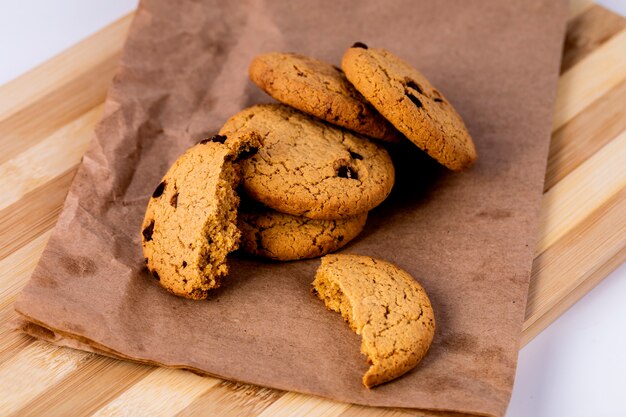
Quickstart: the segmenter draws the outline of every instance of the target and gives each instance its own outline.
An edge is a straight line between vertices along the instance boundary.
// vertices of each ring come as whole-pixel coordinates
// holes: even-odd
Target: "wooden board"
[[[127,16],[20,78],[0,88],[0,292],[0,415],[24,415],[181,416],[204,415],[250,416],[291,415],[340,416],[409,416],[406,411],[361,407],[304,395],[197,376],[189,372],[149,367],[49,345],[12,330],[10,323],[15,317],[12,304],[29,277],[47,241],[95,123],[99,120],[108,84],[112,78],[132,16]],[[626,20],[584,0],[573,0],[554,117],[552,140],[522,343],[530,340],[626,259],[626,82]]]

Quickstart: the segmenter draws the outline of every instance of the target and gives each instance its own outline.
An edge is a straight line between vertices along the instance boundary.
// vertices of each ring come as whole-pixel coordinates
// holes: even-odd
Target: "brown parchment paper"
[[[563,1],[531,0],[520,2],[490,1],[278,1],[145,0],[139,8],[106,103],[104,116],[74,181],[55,230],[35,272],[16,305],[34,333],[50,340],[144,362],[192,369],[239,381],[318,395],[353,403],[502,416],[512,389],[533,253],[535,225],[542,191],[566,10]],[[395,151],[398,181],[391,197],[371,214],[364,233],[344,251],[391,260],[417,278],[427,290],[435,310],[438,330],[430,353],[416,369],[396,381],[368,391],[360,382],[367,365],[359,351],[359,340],[337,314],[329,311],[308,290],[320,260],[285,263],[266,262],[235,255],[226,285],[201,303],[182,299],[163,291],[145,270],[138,233],[148,198],[171,163],[188,147],[207,134],[217,131],[227,118],[247,105],[270,100],[247,80],[247,66],[255,54],[272,50],[295,51],[338,63],[346,47],[357,41],[390,49],[423,71],[457,108],[475,139],[480,159],[472,169],[462,173],[447,173],[416,150]]]

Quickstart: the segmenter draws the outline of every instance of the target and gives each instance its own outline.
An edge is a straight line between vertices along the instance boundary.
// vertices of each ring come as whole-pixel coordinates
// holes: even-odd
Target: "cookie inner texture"
[[[340,286],[336,283],[331,274],[322,270],[318,270],[313,285],[313,293],[324,302],[325,306],[330,310],[340,313],[344,319],[349,325],[352,330],[358,335],[362,335],[363,326],[357,324],[353,318],[353,308],[349,300],[345,295]],[[360,349],[361,353],[367,357],[367,363],[371,365],[365,376],[375,373],[375,359],[368,350],[363,340]]]
[[[206,222],[203,234],[206,238],[205,242],[200,248],[198,265],[204,279],[197,284],[203,289],[217,288],[220,284],[219,278],[227,274],[228,268],[225,262],[227,255],[238,247],[240,233],[237,227],[237,208],[240,200],[233,187],[238,178],[235,168],[228,164],[219,180],[216,199],[218,203],[215,217]]]
[[[318,272],[313,283],[313,291],[325,304],[328,309],[340,313],[344,319],[357,334],[361,334],[361,331],[352,320],[352,307],[349,301],[337,283],[332,280],[324,271],[318,271]]]
[[[184,216],[187,222],[205,221],[200,227],[201,231],[188,245],[187,252],[183,254],[183,259],[176,267],[176,272],[181,276],[185,291],[190,292],[193,298],[206,298],[208,290],[220,286],[222,277],[228,273],[228,266],[226,262],[228,254],[238,248],[241,233],[237,226],[237,212],[240,200],[235,188],[240,183],[241,171],[240,165],[231,161],[249,157],[257,152],[262,143],[262,137],[256,132],[252,131],[244,135],[255,137],[251,140],[238,140],[230,144],[231,150],[224,158],[224,163],[216,181],[214,196],[205,194],[201,190],[185,189],[193,199],[191,210],[187,207]],[[170,205],[175,209],[179,204],[179,191],[174,183],[173,194],[170,199]],[[217,135],[210,142],[226,142],[226,136]],[[202,181],[198,184],[194,183],[194,187],[202,187],[206,185]],[[181,243],[187,240],[187,236],[181,236]],[[207,209],[210,213],[207,219]],[[203,196],[198,201],[198,196]]]
[[[171,178],[158,185],[152,204],[164,212],[149,221],[143,231],[144,243],[151,248],[152,258],[147,265],[155,277],[158,276],[163,286],[173,292],[190,298],[199,299],[206,298],[209,290],[220,286],[220,278],[228,273],[226,261],[227,254],[237,248],[240,234],[236,224],[237,210],[239,199],[234,189],[240,177],[238,166],[224,161],[222,170],[216,175],[211,172],[201,155],[195,155],[196,159],[192,169],[179,167],[178,179]],[[181,225],[185,225],[184,231]]]

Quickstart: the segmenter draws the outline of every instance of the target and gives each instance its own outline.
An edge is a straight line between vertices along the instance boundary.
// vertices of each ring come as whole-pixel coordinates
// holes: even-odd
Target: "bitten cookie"
[[[432,157],[451,170],[458,171],[470,166],[477,157],[474,144],[461,118],[444,96],[430,84],[422,74],[407,63],[386,50],[369,48],[361,43],[357,43],[345,53],[342,62],[342,67],[347,78],[366,99],[388,120],[409,139]]]
[[[226,258],[228,253],[238,248],[240,233],[237,227],[237,210],[240,200],[234,190],[240,180],[240,168],[236,159],[254,153],[261,145],[262,138],[254,131],[227,139],[219,135],[202,141],[185,152],[170,168],[150,198],[143,223],[141,235],[144,256],[148,268],[162,286],[177,295],[193,299],[205,299],[209,290],[220,286],[220,279],[228,273]]]
[[[252,62],[249,69],[250,79],[272,97],[299,110],[328,122],[371,137],[392,142],[400,142],[402,135],[393,126],[374,109],[348,81],[340,69],[323,61],[293,53],[272,52],[257,56]]]
[[[253,106],[238,113],[225,124],[219,133],[227,135],[244,130],[254,130],[264,135],[264,145],[255,156],[243,162],[243,187],[247,195],[269,207],[284,213],[316,219],[336,219],[365,213],[380,204],[390,192],[394,183],[394,168],[388,152],[380,145],[365,138],[327,124],[279,103]]]
[[[276,260],[285,261],[318,257],[337,250],[344,246],[359,234],[364,228],[367,217],[367,213],[335,220],[317,220],[281,213],[257,204],[247,203],[240,206],[238,222],[241,233],[241,249],[247,253]]]
[[[313,283],[313,291],[325,304],[328,309],[339,312],[357,334],[362,336],[361,352],[366,355],[371,366],[363,377],[363,384],[369,388],[387,382],[404,374],[416,366],[427,353],[434,336],[435,326],[434,314],[426,292],[409,274],[390,263],[365,256],[351,255],[328,255],[323,258]]]

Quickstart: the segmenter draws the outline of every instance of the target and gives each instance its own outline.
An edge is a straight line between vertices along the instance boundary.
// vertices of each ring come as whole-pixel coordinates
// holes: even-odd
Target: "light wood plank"
[[[93,416],[104,417],[138,417],[173,416],[184,409],[197,398],[212,387],[220,383],[219,379],[207,377],[202,377],[186,371],[162,368],[158,368],[104,407],[98,410]]]
[[[535,251],[536,256],[540,254],[583,220],[620,190],[626,186],[626,131],[625,131],[564,178],[547,192],[543,197],[538,224],[539,235],[537,241]]]
[[[87,148],[89,140],[92,136],[92,126],[99,120],[103,106],[98,106],[74,121],[60,129],[49,137],[28,149],[0,166],[0,176],[3,180],[0,184],[0,210],[5,208],[22,198],[29,192],[51,180],[68,170],[68,168],[79,163]]]
[[[28,346],[37,340],[25,334],[13,329],[7,328],[5,333],[3,326],[0,326],[0,366],[5,362],[16,355],[20,351],[24,350]]]
[[[577,299],[578,294],[574,294],[575,289],[586,282],[591,274],[617,256],[613,263],[625,260],[620,254],[626,247],[626,189],[623,188],[604,204],[588,216],[579,224],[535,259],[528,296],[526,315],[522,339],[526,343],[544,328],[545,324],[553,321]],[[598,281],[587,285],[589,289]],[[554,308],[561,304],[560,308]]]
[[[95,107],[103,103],[111,79],[115,70],[118,57],[114,57],[101,66],[54,91],[39,101],[6,119],[0,122],[0,148],[2,152],[0,156],[0,164],[1,164],[30,148],[56,131]]]
[[[178,417],[200,417],[210,415],[218,415],[221,417],[252,417],[257,415],[262,412],[284,394],[284,392],[268,388],[226,381],[222,381],[221,383],[210,389],[198,398],[182,411],[175,416]]]
[[[302,417],[306,416],[327,417],[336,416],[340,414],[348,408],[349,404],[332,401],[318,397],[288,392],[257,416],[262,417]]]
[[[561,72],[564,72],[579,62],[589,54],[609,39],[622,30],[626,28],[626,19],[598,5],[593,5],[568,22],[561,68]]]
[[[622,247],[614,256],[602,263],[596,261],[597,270],[582,271],[582,278],[578,277],[574,277],[575,281],[580,282],[578,286],[570,286],[571,292],[565,297],[554,301],[553,307],[543,315],[537,315],[537,321],[525,323],[520,342],[522,347],[527,344],[546,328],[556,320],[611,273],[626,261],[626,248]]]
[[[30,345],[0,366],[0,394],[0,415],[8,415],[18,410],[55,384],[77,369],[79,365],[89,359],[93,354],[57,347],[45,342],[39,341]]]
[[[379,408],[367,407],[356,405],[352,405],[338,415],[341,417],[412,417],[410,416],[417,417],[418,414],[392,409]]]
[[[596,101],[562,127],[553,133],[551,141],[544,187],[544,191],[547,191],[586,160],[626,129],[626,80]]]
[[[76,166],[29,192],[22,198],[0,211],[0,261],[49,230],[55,225],[77,167]]]
[[[48,61],[32,71],[7,84],[0,86],[0,108],[4,109],[0,117],[0,164],[12,158],[98,105],[102,104],[120,58],[125,37],[132,15],[128,15]],[[102,43],[106,43],[106,48],[102,48]]]
[[[72,82],[78,75],[87,73],[93,68],[97,67],[112,56],[119,56],[121,48],[124,42],[134,14],[130,14],[125,16],[71,48],[61,53],[51,60],[36,68],[15,80],[0,87],[0,120],[4,120],[27,107],[33,105],[44,97],[62,86]]]
[[[558,81],[557,94],[553,119],[553,131],[558,129],[600,97],[612,89],[626,78],[626,29],[621,32],[606,42],[583,60],[564,73]]]
[[[104,357],[95,357],[80,366],[68,376],[21,408],[15,413],[21,417],[73,416],[71,417],[89,416],[119,396],[151,372],[155,368],[151,367]]]

